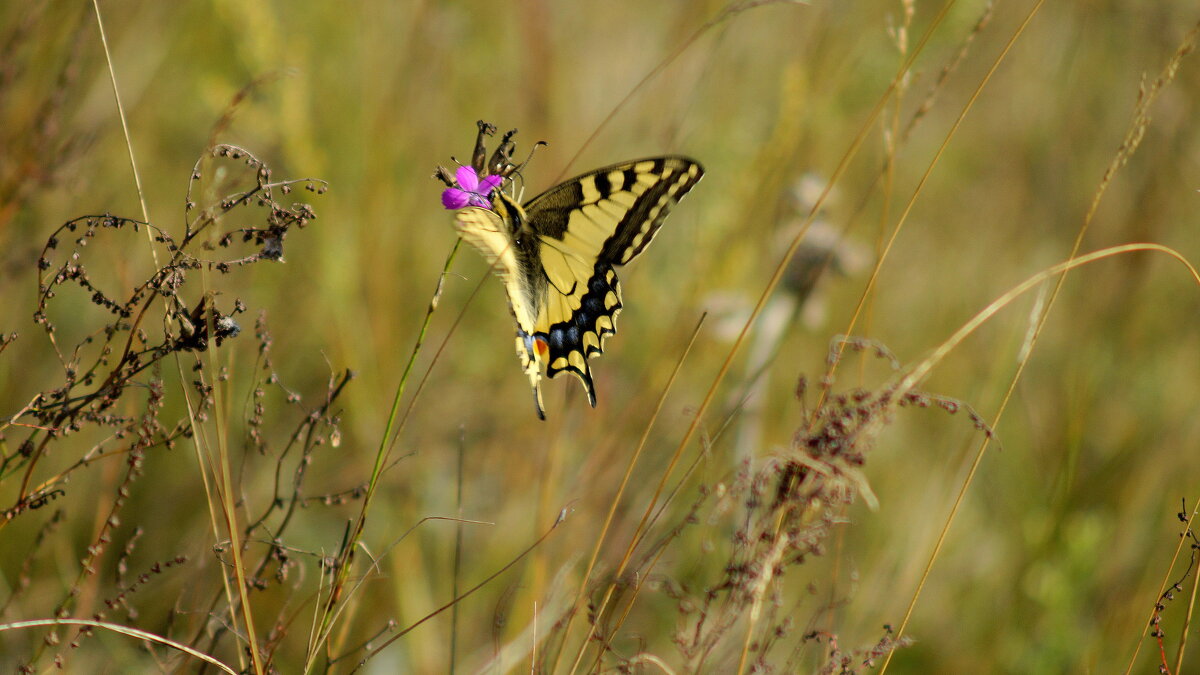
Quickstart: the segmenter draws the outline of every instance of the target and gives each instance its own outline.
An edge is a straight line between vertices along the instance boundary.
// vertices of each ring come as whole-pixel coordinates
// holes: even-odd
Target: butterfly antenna
[[[544,141],[537,141],[532,147],[525,161],[513,168],[513,173],[520,173],[532,159],[534,154],[538,148],[549,146],[548,142]]]
[[[525,187],[525,179],[523,174],[523,170],[532,159],[535,151],[540,147],[548,146],[548,142],[544,141],[538,141],[531,149],[525,161],[518,165],[509,165],[509,173],[514,177],[514,181],[519,178],[521,185],[520,192],[516,195],[518,201],[522,201]]]

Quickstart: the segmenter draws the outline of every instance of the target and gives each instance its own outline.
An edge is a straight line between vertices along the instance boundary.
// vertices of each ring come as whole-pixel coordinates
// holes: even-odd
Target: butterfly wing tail
[[[566,354],[566,365],[562,365],[565,359],[560,358],[555,361],[562,367],[548,366],[547,371],[547,377],[553,378],[562,372],[569,372],[579,379],[587,394],[590,405],[594,408],[597,402],[594,384],[589,365],[586,358],[581,351],[576,350]]]
[[[544,421],[546,419],[542,394],[540,387],[540,373],[530,375],[532,392],[534,397],[536,411],[539,419]]]
[[[587,394],[590,405],[594,408],[597,402],[594,383],[587,358],[592,354],[600,354],[599,350],[590,351],[587,355],[577,348],[565,354],[566,364],[561,367],[547,367],[547,377],[556,377],[560,372],[567,371],[574,375],[579,379]],[[564,359],[560,358],[555,361],[561,365]]]
[[[540,356],[538,352],[539,345],[544,349],[544,343],[526,333],[518,327],[518,331],[516,339],[516,350],[524,371],[530,381],[536,409],[539,419],[546,420],[540,383],[542,369]]]

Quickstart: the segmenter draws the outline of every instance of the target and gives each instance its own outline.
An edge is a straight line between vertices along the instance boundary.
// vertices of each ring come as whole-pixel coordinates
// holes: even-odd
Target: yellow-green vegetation
[[[1200,257],[1200,61],[1191,54],[1200,15],[1191,3],[942,2],[785,0],[258,3],[8,2],[0,8],[0,666],[8,672],[668,672],[1198,672],[1200,648],[1188,633],[1197,582],[1189,520],[1200,498],[1200,283],[1188,264]],[[620,273],[625,302],[618,333],[592,363],[598,407],[570,377],[542,382],[547,421],[539,421],[513,350],[513,321],[485,261],[457,241],[433,168],[469,162],[478,119],[520,130],[515,160],[546,140],[520,175],[526,198],[567,177],[619,161],[677,153],[700,160],[706,176],[673,211],[648,252]]]

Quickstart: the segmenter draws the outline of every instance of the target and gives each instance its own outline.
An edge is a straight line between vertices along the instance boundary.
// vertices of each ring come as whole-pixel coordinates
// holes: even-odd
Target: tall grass
[[[1196,12],[1180,6],[876,2],[807,4],[773,1],[564,4],[528,0],[506,7],[479,3],[247,4],[10,3],[0,8],[0,663],[7,670],[89,672],[1020,672],[1194,670],[1198,661],[1190,635],[1197,577],[1191,520],[1199,500],[1196,211]],[[548,144],[523,171],[527,195],[598,164],[668,152],[697,156],[708,170],[641,259],[621,271],[626,311],[594,370],[600,403],[594,411],[569,377],[544,383],[548,421],[537,421],[512,349],[512,328],[498,285],[475,252],[459,252],[432,168],[466,154],[480,117]]]

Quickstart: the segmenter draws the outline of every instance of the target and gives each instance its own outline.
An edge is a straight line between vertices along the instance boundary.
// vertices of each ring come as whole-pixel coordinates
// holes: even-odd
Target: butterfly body
[[[616,164],[589,172],[555,186],[522,205],[499,189],[490,209],[470,207],[456,213],[456,228],[462,238],[480,251],[504,285],[517,327],[516,350],[532,386],[539,416],[545,419],[539,383],[543,372],[550,378],[567,371],[579,377],[593,406],[597,403],[588,359],[602,353],[605,339],[616,332],[616,317],[622,307],[621,288],[614,269],[637,257],[654,237],[671,207],[704,175],[700,164],[683,156],[666,156]]]

